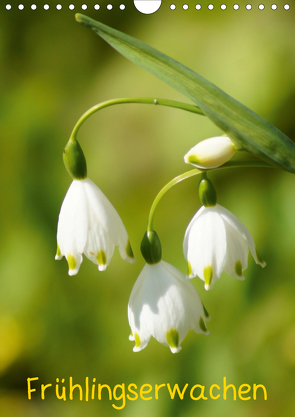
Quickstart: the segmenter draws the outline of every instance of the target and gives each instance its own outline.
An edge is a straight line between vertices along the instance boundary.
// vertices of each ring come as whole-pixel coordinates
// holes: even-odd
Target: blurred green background
[[[17,10],[17,2],[10,2],[12,9],[8,12],[1,4],[0,21],[0,124],[1,128],[0,279],[0,415],[4,417],[49,416],[139,416],[226,417],[230,415],[260,417],[290,416],[294,414],[295,360],[295,282],[294,278],[295,204],[295,183],[292,174],[268,169],[237,169],[214,173],[210,176],[217,189],[219,203],[237,215],[250,230],[267,267],[263,270],[250,258],[245,282],[240,282],[224,274],[212,291],[206,292],[200,279],[192,280],[212,318],[208,325],[210,336],[201,336],[190,332],[182,344],[183,350],[176,356],[153,339],[141,353],[133,353],[128,337],[127,303],[133,285],[144,264],[139,247],[146,225],[149,208],[158,191],[171,179],[189,168],[183,164],[183,156],[197,141],[221,133],[214,125],[203,117],[172,109],[141,105],[124,105],[106,109],[90,118],[80,131],[78,137],[87,158],[89,176],[108,197],[120,214],[128,231],[137,260],[135,264],[124,263],[116,252],[109,267],[102,273],[86,258],[77,277],[68,277],[66,260],[55,262],[57,220],[62,201],[71,181],[62,163],[62,150],[78,118],[92,105],[111,98],[145,96],[187,101],[185,97],[119,55],[92,32],[75,22],[74,13],[81,12],[82,2],[75,2],[75,11],[69,11],[67,2],[61,11],[55,10],[55,3],[45,12],[40,4],[35,12],[29,9],[31,2],[24,2],[24,11]],[[257,1],[251,2],[253,9],[247,12],[244,1],[236,12],[228,2],[226,11],[220,10],[220,2],[214,3],[215,9],[210,12],[203,1],[201,11],[194,10],[194,2],[187,2],[189,9],[185,12],[180,1],[175,2],[177,10],[171,11],[166,0],[158,12],[152,15],[141,15],[129,0],[123,12],[115,0],[111,11],[106,8],[107,2],[103,0],[99,12],[93,9],[94,2],[88,2],[86,14],[142,40],[185,64],[270,121],[295,140],[295,16],[293,2],[287,12],[278,1],[278,10],[270,10],[271,2],[264,2],[266,9],[259,11]],[[129,401],[121,411],[115,410],[107,398],[100,401],[57,400],[52,390],[42,402],[38,386],[71,377],[81,385],[87,376],[112,387],[118,384],[153,384],[206,385],[207,393],[211,384],[222,385],[222,378],[238,387],[242,384],[264,384],[269,398],[245,401],[229,399],[192,401],[187,395],[184,400],[170,399],[166,393],[150,401]],[[155,227],[162,241],[164,260],[187,272],[182,252],[182,241],[186,227],[199,205],[196,177],[178,185],[164,197],[157,210]],[[40,377],[32,401],[27,400],[27,377]]]

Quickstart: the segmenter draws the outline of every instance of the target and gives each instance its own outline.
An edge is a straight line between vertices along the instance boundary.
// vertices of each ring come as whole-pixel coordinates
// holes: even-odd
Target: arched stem
[[[160,191],[157,195],[151,207],[149,214],[147,229],[148,233],[153,231],[153,221],[155,213],[156,208],[162,198],[166,193],[169,190],[174,186],[180,182],[192,177],[203,173],[204,172],[215,171],[221,169],[227,168],[250,167],[255,167],[274,168],[274,167],[265,162],[257,160],[252,160],[254,161],[248,160],[250,161],[229,161],[219,167],[214,169],[208,170],[193,169],[182,174],[176,177],[166,184]]]
[[[75,126],[70,137],[70,141],[75,141],[78,131],[82,125],[91,115],[100,110],[104,108],[119,104],[126,104],[130,103],[141,104],[151,104],[155,106],[163,106],[180,109],[201,115],[205,115],[204,114],[201,109],[197,106],[170,100],[163,99],[147,98],[123,98],[119,99],[115,99],[106,101],[98,104],[92,107],[83,114],[78,121]]]

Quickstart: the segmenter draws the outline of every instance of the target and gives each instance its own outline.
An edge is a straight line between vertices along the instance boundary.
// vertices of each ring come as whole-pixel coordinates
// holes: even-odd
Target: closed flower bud
[[[201,169],[211,169],[216,168],[222,165],[230,159],[235,153],[237,149],[236,147],[229,137],[223,136],[219,136],[204,140],[200,142],[192,148],[190,150],[184,157],[184,161],[197,167]]]

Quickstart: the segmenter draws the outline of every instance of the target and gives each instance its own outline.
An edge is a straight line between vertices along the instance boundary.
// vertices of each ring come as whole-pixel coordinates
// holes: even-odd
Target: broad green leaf
[[[188,97],[200,107],[207,117],[227,134],[233,141],[239,149],[248,151],[260,158],[272,164],[289,171],[295,173],[295,144],[283,133],[257,114],[228,95],[209,81],[173,59],[138,40],[81,14],[76,14],[76,20],[94,31],[115,49],[130,60],[158,77],[168,84]]]

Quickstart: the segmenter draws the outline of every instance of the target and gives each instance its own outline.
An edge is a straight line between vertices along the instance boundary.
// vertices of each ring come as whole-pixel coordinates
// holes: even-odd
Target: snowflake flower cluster
[[[189,329],[201,334],[209,334],[206,324],[210,317],[190,279],[198,276],[203,281],[206,290],[211,289],[224,271],[238,280],[244,280],[244,272],[248,265],[248,256],[249,248],[256,263],[264,267],[265,263],[258,255],[252,235],[237,217],[217,203],[216,192],[212,183],[207,177],[206,170],[218,167],[230,159],[237,150],[229,137],[221,136],[200,142],[185,155],[185,161],[203,170],[199,187],[199,195],[202,205],[190,222],[184,235],[183,250],[188,267],[187,276],[169,263],[162,260],[160,239],[154,230],[148,230],[142,242],[141,251],[146,262],[132,290],[128,305],[128,318],[131,329],[130,340],[135,341],[134,352],[139,351],[146,347],[151,337],[170,348],[173,353],[179,352],[183,341]],[[82,150],[77,142],[73,141],[65,148],[64,161],[73,181],[63,201],[59,216],[57,232],[57,250],[56,259],[67,258],[70,276],[77,274],[83,259],[83,254],[98,266],[99,271],[104,271],[109,264],[116,246],[124,260],[131,262],[135,261],[126,229],[118,213],[102,191],[87,177],[86,162]]]

